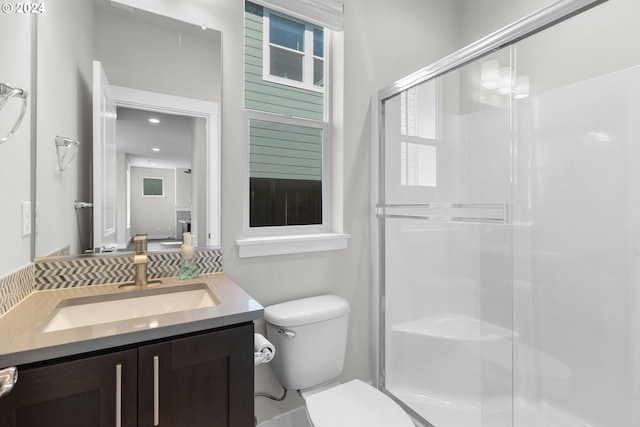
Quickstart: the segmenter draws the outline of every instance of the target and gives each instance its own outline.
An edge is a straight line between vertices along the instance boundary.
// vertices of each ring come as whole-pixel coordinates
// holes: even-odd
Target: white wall
[[[140,20],[133,20],[143,12],[131,13],[123,12],[119,9],[110,8],[116,13],[120,12],[120,16],[97,9],[95,16],[95,59],[101,61],[111,84],[167,94],[216,102],[220,102],[220,81],[221,77],[220,52],[220,34],[211,30],[206,32],[194,26],[190,30],[184,31],[169,22],[166,26]]]
[[[469,44],[517,20],[538,10],[557,2],[557,0],[527,0],[523,1],[503,0],[457,0],[458,5],[457,22],[461,47]]]
[[[0,198],[2,205],[0,216],[2,248],[0,252],[0,277],[30,263],[30,236],[22,237],[21,201],[31,201],[31,108],[34,101],[31,93],[28,99],[28,109],[20,127],[12,138],[0,146]],[[2,13],[0,17],[0,49],[4,58],[0,63],[0,82],[31,91],[31,20],[24,15]],[[21,98],[16,98],[7,103],[0,113],[0,138],[5,136],[13,127],[21,108]]]
[[[68,0],[63,7],[52,7],[38,17],[38,82],[37,105],[38,110],[37,137],[37,187],[36,196],[39,203],[39,227],[36,239],[36,256],[45,256],[66,246],[70,247],[71,253],[79,253],[80,242],[74,201],[90,201],[90,180],[85,178],[91,174],[92,132],[91,124],[92,110],[92,71],[91,66],[93,39],[93,3],[82,0]],[[59,171],[55,143],[55,136],[62,136],[81,141],[77,158],[65,172]],[[89,209],[77,211],[83,227],[84,241],[90,232]]]
[[[175,217],[175,170],[154,168],[131,167],[131,228],[137,233],[147,233],[149,239],[158,238],[166,238],[175,235],[176,224]],[[164,180],[164,196],[142,196],[142,177],[161,178]]]
[[[175,202],[177,206],[187,207],[191,206],[192,196],[192,174],[186,173],[187,169],[183,168],[176,168],[176,200]]]

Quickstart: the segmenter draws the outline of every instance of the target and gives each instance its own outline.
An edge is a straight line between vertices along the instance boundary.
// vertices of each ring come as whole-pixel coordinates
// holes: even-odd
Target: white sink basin
[[[159,288],[144,290],[137,290],[120,293],[69,299],[63,301],[42,324],[40,332],[49,332],[86,326],[108,323],[117,321],[178,312],[195,309],[215,306],[220,303],[204,283],[166,288]]]

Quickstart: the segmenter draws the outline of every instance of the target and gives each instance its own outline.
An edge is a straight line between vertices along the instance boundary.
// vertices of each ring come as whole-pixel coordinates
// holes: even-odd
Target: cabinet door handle
[[[159,425],[159,356],[155,355],[153,359],[154,361],[154,388],[153,392],[154,396],[154,427]]]
[[[9,393],[12,389],[18,378],[18,371],[16,367],[8,367],[10,368],[0,369],[0,397],[1,397]]]
[[[116,367],[116,416],[115,427],[121,427],[122,403],[122,364],[117,364]]]

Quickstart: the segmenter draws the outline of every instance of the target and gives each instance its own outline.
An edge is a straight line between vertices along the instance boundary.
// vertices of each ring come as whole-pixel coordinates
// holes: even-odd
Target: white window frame
[[[141,179],[142,185],[142,197],[162,198],[165,197],[165,187],[164,178],[160,177],[147,176],[143,176]],[[149,194],[145,194],[144,190],[145,188],[145,180],[160,180],[162,184],[162,194],[157,195]]]
[[[218,103],[145,91],[118,86],[112,86],[115,101],[117,106],[202,118],[206,121],[207,136],[206,149],[207,162],[206,181],[207,204],[205,221],[208,232],[206,242],[198,242],[199,244],[211,247],[219,248],[221,244],[221,224],[220,219],[221,199],[221,128],[220,107]],[[192,233],[197,231],[194,226]],[[201,223],[203,220],[198,218]]]
[[[275,12],[264,7],[263,18],[263,80],[275,83],[289,86],[321,93],[325,93],[327,77],[327,29],[298,19],[293,17]],[[272,14],[286,20],[296,22],[305,27],[304,40],[304,52],[290,49],[283,46],[274,44],[276,48],[289,51],[296,54],[303,56],[303,82],[271,75],[270,70],[270,56],[272,44],[269,42],[270,38],[270,17]],[[323,44],[324,50],[322,58],[314,56],[313,48],[314,46],[314,28],[319,28],[323,29]],[[323,63],[323,79],[325,83],[323,86],[316,86],[313,81],[314,65],[314,58],[322,59]]]
[[[244,185],[243,230],[245,236],[268,236],[297,235],[313,233],[322,233],[330,231],[331,217],[331,177],[329,124],[325,122],[276,114],[252,110],[245,110],[245,120],[244,145],[246,154],[244,163],[246,168]],[[322,206],[322,224],[273,226],[250,227],[250,160],[249,151],[250,137],[249,132],[251,120],[255,120],[318,129],[322,130]]]
[[[341,220],[337,226],[332,217],[334,196],[332,162],[334,154],[332,150],[332,139],[329,107],[331,103],[330,95],[332,82],[329,74],[331,54],[330,31],[325,25],[309,24],[286,13],[277,13],[265,8],[263,15],[263,79],[276,83],[324,93],[323,120],[307,119],[260,111],[244,109],[243,158],[244,163],[243,188],[243,226],[242,233],[236,240],[239,258],[279,255],[346,249],[351,235],[342,233]],[[301,225],[266,227],[250,227],[250,181],[249,126],[250,120],[259,120],[314,127],[323,129],[322,156],[322,225]],[[311,73],[310,86],[304,86],[292,80],[270,76],[264,64],[269,64],[269,17],[271,13],[305,24],[305,37],[310,37],[304,44],[310,49],[309,64],[305,69]],[[313,86],[313,28],[323,28],[324,58],[324,87]],[[341,194],[339,188],[336,193]]]
[[[332,201],[331,140],[328,122],[299,118],[252,110],[245,110],[244,117],[245,128],[244,137],[244,162],[243,205],[243,236],[236,240],[240,258],[333,250],[346,249],[350,235],[333,232],[331,223]],[[250,227],[250,161],[249,148],[250,138],[249,134],[250,120],[259,120],[298,126],[304,126],[322,129],[322,224],[281,226],[269,227]]]

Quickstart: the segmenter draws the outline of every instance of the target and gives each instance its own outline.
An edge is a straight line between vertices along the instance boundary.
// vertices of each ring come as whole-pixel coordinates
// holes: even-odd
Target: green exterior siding
[[[270,178],[321,181],[322,177],[322,130],[318,128],[313,128],[255,120],[250,120],[250,178]]]
[[[245,12],[245,108],[250,109],[316,120],[324,121],[324,97],[323,93],[292,87],[263,80],[263,25],[262,8],[246,1]]]

